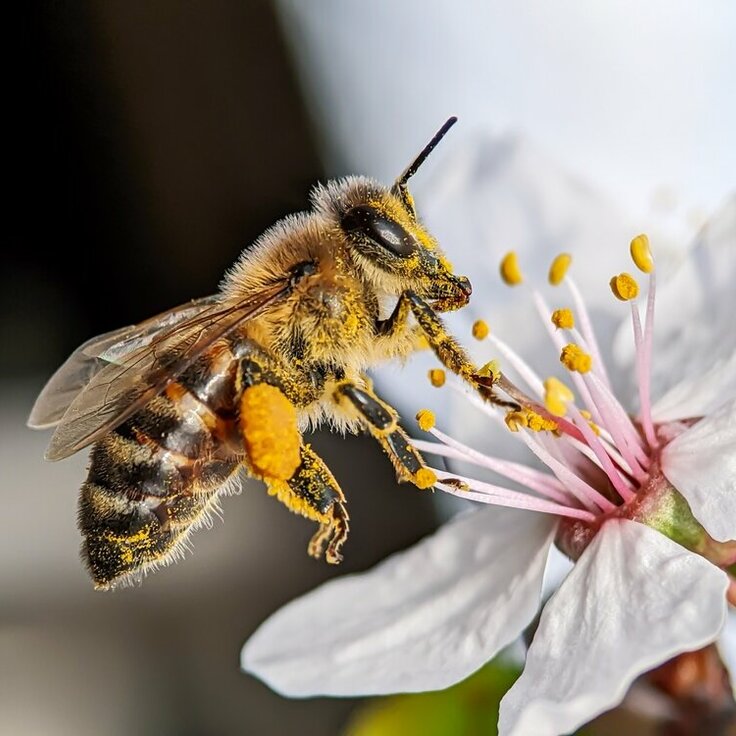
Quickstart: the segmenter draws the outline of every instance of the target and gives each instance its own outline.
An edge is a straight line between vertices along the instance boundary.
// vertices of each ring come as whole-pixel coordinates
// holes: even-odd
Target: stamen
[[[544,401],[546,407],[551,414],[562,417],[567,413],[566,403],[574,400],[574,394],[569,388],[555,377],[550,377],[544,381],[544,386],[545,390]]]
[[[654,261],[651,253],[648,236],[645,234],[641,234],[632,239],[630,246],[630,252],[632,259],[639,270],[650,275],[654,269]]]
[[[415,475],[413,481],[414,483],[419,489],[424,490],[432,487],[437,483],[438,479],[436,473],[431,469],[427,467],[423,467],[418,470]]]
[[[570,329],[574,328],[574,317],[572,311],[566,307],[562,309],[558,309],[553,312],[551,318],[552,323],[559,329]]]
[[[592,364],[592,357],[579,346],[573,343],[563,346],[560,357],[560,360],[571,372],[586,373],[590,371]]]
[[[653,272],[650,278],[650,285],[647,303],[646,326],[646,338],[642,333],[642,328],[637,303],[631,302],[631,312],[636,354],[636,366],[638,382],[640,405],[640,418],[647,442],[651,448],[656,448],[658,443],[654,429],[651,414],[650,383],[651,364],[650,360],[653,325],[654,303],[653,291],[654,275]]]
[[[534,432],[550,431],[554,432],[558,429],[557,424],[553,421],[545,418],[534,411],[524,407],[522,410],[510,411],[505,415],[505,421],[507,426],[511,432],[517,432],[521,427],[529,429]]]
[[[490,331],[488,324],[483,320],[480,319],[475,321],[472,327],[472,336],[477,340],[481,341],[487,337]]]
[[[438,388],[442,387],[445,383],[446,379],[446,375],[443,369],[436,368],[429,370],[428,375],[430,382],[434,387]]]
[[[616,298],[622,301],[629,301],[637,298],[639,291],[638,284],[632,275],[624,272],[611,278],[609,283],[611,290]]]
[[[498,459],[479,452],[435,429],[430,432],[443,444],[412,439],[412,445],[422,452],[448,457],[483,467],[520,484],[532,490],[559,502],[569,504],[570,498],[563,485],[554,477],[529,467],[520,464]]]
[[[543,394],[543,387],[542,380],[520,355],[513,350],[510,346],[495,335],[491,333],[490,340],[495,347],[501,352],[503,356],[527,385],[534,395],[541,398]]]
[[[422,409],[417,412],[416,417],[419,426],[423,431],[427,432],[434,428],[436,421],[434,413],[428,409]]]
[[[596,522],[596,517],[593,513],[581,509],[571,508],[542,499],[538,499],[523,493],[514,492],[502,487],[467,478],[435,469],[435,473],[443,480],[451,480],[456,479],[466,483],[469,487],[477,489],[477,492],[462,490],[453,485],[440,482],[437,486],[445,492],[466,499],[492,505],[536,511],[553,515],[579,519],[589,523]]]
[[[629,501],[634,498],[636,494],[631,490],[622,478],[609,457],[603,444],[588,426],[587,421],[580,413],[576,406],[572,403],[569,407],[576,425],[580,430],[583,435],[588,446],[592,449],[599,461],[603,470],[616,490],[624,501]]]
[[[534,454],[543,462],[573,495],[588,509],[595,512],[597,507],[601,512],[609,512],[615,508],[614,504],[607,499],[558,460],[531,435],[525,432],[521,432],[520,437]]]
[[[572,261],[572,255],[565,253],[561,253],[554,259],[550,267],[548,278],[550,284],[557,287],[564,279]]]
[[[509,251],[503,258],[500,265],[500,273],[503,280],[508,286],[514,286],[522,283],[523,277],[518,261],[517,254],[513,251]]]

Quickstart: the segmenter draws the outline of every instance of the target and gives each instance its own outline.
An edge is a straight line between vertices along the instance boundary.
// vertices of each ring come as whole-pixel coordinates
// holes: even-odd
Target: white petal
[[[501,702],[499,729],[500,736],[552,736],[569,733],[621,701],[635,677],[681,652],[697,649],[716,639],[725,622],[727,577],[724,572],[650,528],[629,520],[608,521],[544,610],[528,655],[524,672]]]
[[[290,603],[267,620],[246,643],[241,657],[242,668],[256,675],[281,694],[296,697],[316,695],[358,695],[431,690],[447,687],[471,674],[521,633],[538,611],[543,573],[556,522],[541,515],[513,510],[487,509],[462,515],[410,549],[394,555],[367,573],[339,578]]]
[[[713,414],[701,420],[673,440],[662,452],[662,468],[666,477],[686,498],[694,515],[712,537],[719,541],[736,540],[736,399],[723,406]]]
[[[673,386],[653,405],[652,412],[654,421],[660,423],[705,416],[713,412],[727,401],[736,398],[736,348],[730,354],[719,358],[713,357],[712,362],[703,372],[691,375]]]
[[[722,658],[729,672],[734,697],[736,697],[736,611],[731,610],[730,612],[719,643],[719,649]]]

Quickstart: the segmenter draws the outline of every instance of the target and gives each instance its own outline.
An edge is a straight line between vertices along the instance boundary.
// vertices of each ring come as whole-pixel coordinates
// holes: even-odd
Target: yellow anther
[[[253,471],[263,478],[286,481],[291,478],[301,462],[300,454],[301,438],[298,428],[296,409],[278,388],[267,384],[258,384],[245,389],[241,399],[239,422],[249,463]]]
[[[533,411],[528,409],[524,409],[516,411],[509,411],[505,417],[505,422],[509,430],[516,433],[521,426],[535,432],[548,431],[554,431],[558,429],[557,424],[553,421],[545,418]]]
[[[436,484],[438,480],[436,474],[428,468],[424,467],[419,469],[415,475],[413,483],[420,489],[426,489],[430,488]]]
[[[611,278],[610,283],[610,287],[615,297],[622,301],[628,301],[634,299],[638,296],[639,290],[638,284],[632,275],[624,272]]]
[[[430,382],[433,386],[437,388],[442,387],[445,383],[446,379],[446,375],[443,369],[436,368],[428,370],[428,375]]]
[[[591,412],[587,410],[581,408],[580,412],[581,416],[588,420],[591,420],[592,416]]]
[[[599,436],[601,434],[600,429],[593,421],[588,421],[588,424],[591,429],[595,435]]]
[[[574,317],[572,311],[568,308],[564,308],[562,309],[558,309],[553,312],[551,318],[552,323],[559,329],[570,329],[574,328]]]
[[[492,360],[484,365],[476,372],[478,376],[486,378],[492,378],[494,382],[498,381],[501,375],[500,363],[496,360]]]
[[[523,280],[523,276],[518,263],[517,254],[513,251],[509,251],[503,258],[500,265],[500,273],[503,280],[507,285],[512,286],[520,284]]]
[[[584,352],[578,345],[572,343],[565,346],[561,351],[560,360],[568,370],[583,373],[590,371],[592,363],[592,359],[590,355]]]
[[[472,336],[479,341],[485,339],[488,335],[490,331],[488,324],[484,320],[480,319],[475,321],[472,327]]]
[[[550,267],[548,278],[550,284],[554,286],[558,285],[563,281],[572,261],[572,256],[567,253],[562,253],[555,257]]]
[[[651,273],[654,269],[654,262],[650,247],[648,236],[645,234],[641,234],[632,239],[630,246],[630,252],[632,259],[639,270],[645,273]]]
[[[416,419],[421,429],[426,432],[433,428],[435,425],[436,419],[434,413],[428,409],[422,409],[416,413]]]
[[[520,427],[526,427],[528,423],[528,419],[523,411],[508,411],[504,419],[509,430],[516,433]]]
[[[544,399],[545,406],[552,415],[563,417],[567,412],[567,402],[574,400],[573,392],[563,383],[553,376],[544,381],[545,394]]]

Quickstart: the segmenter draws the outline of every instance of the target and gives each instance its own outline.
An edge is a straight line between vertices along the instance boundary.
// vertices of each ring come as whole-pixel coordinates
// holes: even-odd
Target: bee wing
[[[77,348],[48,381],[36,400],[27,423],[32,429],[44,429],[57,425],[73,401],[97,373],[109,363],[118,361],[125,354],[131,352],[133,348],[148,344],[162,331],[198,314],[215,302],[215,296],[209,296],[181,305],[136,325],[127,326],[92,338]]]
[[[96,441],[127,419],[156,395],[190,365],[213,343],[241,323],[259,314],[290,291],[290,280],[284,279],[235,306],[225,307],[215,301],[198,314],[156,334],[148,343],[129,352],[118,351],[118,362],[109,362],[96,372],[72,402],[60,421],[45,456],[49,460],[57,460],[68,456]]]

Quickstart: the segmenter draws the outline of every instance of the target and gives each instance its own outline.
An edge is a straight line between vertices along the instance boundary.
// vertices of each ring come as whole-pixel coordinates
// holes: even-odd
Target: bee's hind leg
[[[319,558],[323,555],[328,563],[337,564],[343,559],[340,550],[348,535],[349,529],[349,519],[344,496],[337,482],[324,462],[309,446],[303,444],[300,448],[300,463],[292,477],[285,481],[265,478],[269,494],[275,496],[291,510],[319,523],[319,528],[312,538],[308,546],[308,552],[312,557]]]
[[[335,390],[335,398],[338,403],[349,416],[358,418],[360,422],[380,444],[391,460],[400,481],[408,481],[422,489],[431,487],[436,479],[427,468],[419,452],[412,446],[408,437],[398,423],[398,415],[395,409],[382,400],[367,386],[361,387],[349,381],[339,383]]]

